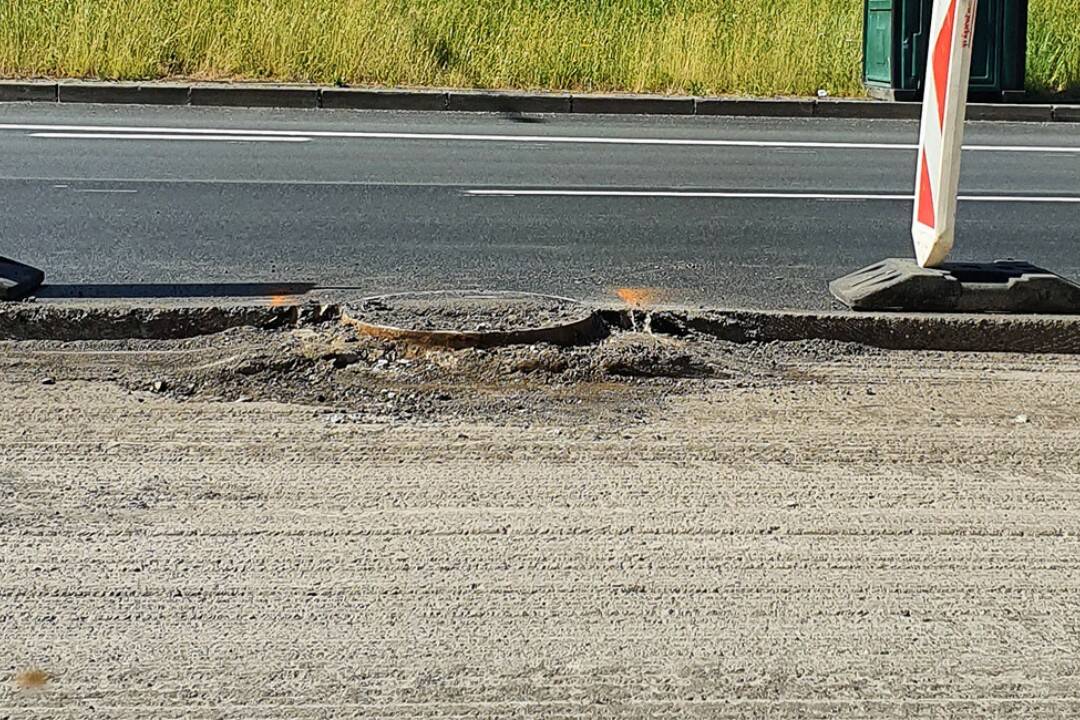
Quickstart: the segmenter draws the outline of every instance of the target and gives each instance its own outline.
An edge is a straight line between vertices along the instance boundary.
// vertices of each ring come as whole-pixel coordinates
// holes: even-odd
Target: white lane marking
[[[99,133],[83,132],[37,132],[29,134],[32,137],[54,139],[82,139],[164,141],[213,141],[236,142],[289,142],[293,143],[310,141],[309,137],[271,137],[240,135],[178,134],[154,134],[150,133],[130,134]]]
[[[328,138],[484,142],[535,143],[712,147],[782,148],[912,151],[917,150],[917,145],[896,143],[791,141],[705,139],[699,138],[656,138],[475,134],[354,131],[307,131],[108,126],[18,124],[0,124],[0,130],[85,133],[109,133],[173,135],[211,135],[218,136]],[[1030,152],[1080,154],[1080,146],[968,145],[964,149],[971,151],[1004,152]]]
[[[586,190],[532,189],[471,189],[464,192],[469,196],[492,197],[540,196],[549,197],[601,197],[624,198],[692,198],[747,199],[811,200],[862,201],[910,201],[914,199],[912,194],[803,193],[720,191]],[[1080,203],[1080,196],[1014,196],[966,195],[958,198],[963,201],[978,202]]]

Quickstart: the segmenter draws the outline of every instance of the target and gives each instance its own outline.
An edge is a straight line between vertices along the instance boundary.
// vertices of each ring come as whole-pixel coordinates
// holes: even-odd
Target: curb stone
[[[59,83],[57,88],[58,92],[58,103],[95,103],[177,105],[185,105],[189,103],[190,86],[174,84],[103,83],[99,84],[71,83]]]
[[[524,94],[504,92],[458,91],[449,91],[448,96],[448,110],[456,111],[503,112],[528,113],[568,113],[572,111],[570,94],[546,93]]]
[[[820,117],[855,119],[887,119],[918,120],[921,116],[921,103],[847,100],[819,100],[815,102],[814,115]]]
[[[190,89],[190,105],[215,106],[301,108],[316,109],[319,105],[321,89],[314,87],[299,87],[268,85],[264,86],[254,85],[193,85]]]
[[[54,82],[21,81],[0,81],[0,102],[58,102],[58,84]]]
[[[227,83],[205,84],[18,81],[0,81],[0,102],[123,103],[138,104],[300,108],[535,113],[703,115],[708,116],[806,117],[810,116],[855,119],[919,119],[921,103],[855,99],[702,97],[612,94],[575,94],[544,92],[321,87],[251,83]],[[1080,122],[1080,104],[998,104],[976,103],[968,105],[968,120],[1014,122]]]
[[[1006,105],[984,104],[969,104],[967,110],[967,120],[972,121],[1048,122],[1054,121],[1052,105]]]
[[[591,94],[589,95],[571,95],[571,111],[575,113],[620,114],[667,114],[692,115],[695,111],[695,97],[676,97],[643,95]]]
[[[327,88],[321,90],[321,107],[329,109],[403,110],[418,111],[435,111],[446,110],[448,106],[448,93],[443,91],[355,89],[349,88]]]
[[[1058,122],[1067,122],[1080,123],[1080,105],[1057,105],[1053,107],[1054,120]]]
[[[815,114],[815,101],[811,99],[802,100],[796,99],[753,99],[731,98],[695,98],[695,115],[726,116],[794,117],[809,117]]]

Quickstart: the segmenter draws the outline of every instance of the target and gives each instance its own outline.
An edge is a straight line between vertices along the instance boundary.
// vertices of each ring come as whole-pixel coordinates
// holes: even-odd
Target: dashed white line
[[[293,143],[310,142],[310,137],[290,137],[234,135],[184,134],[150,133],[126,134],[110,133],[72,132],[37,132],[30,133],[30,137],[53,139],[87,139],[110,140],[175,141],[208,141],[231,142],[286,142]]]

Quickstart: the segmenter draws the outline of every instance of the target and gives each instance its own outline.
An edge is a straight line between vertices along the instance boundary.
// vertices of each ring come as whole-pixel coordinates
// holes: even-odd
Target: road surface
[[[747,307],[829,308],[826,281],[887,256],[910,256],[909,223],[917,125],[913,122],[804,119],[527,116],[7,104],[0,107],[0,252],[45,268],[56,295],[77,294],[81,284],[307,282],[364,293],[467,287],[539,291],[602,301],[617,287],[651,287],[668,303]],[[971,123],[964,163],[956,259],[1024,258],[1066,274],[1080,275],[1080,133],[1074,125]],[[97,289],[98,294],[138,293],[137,288]]]

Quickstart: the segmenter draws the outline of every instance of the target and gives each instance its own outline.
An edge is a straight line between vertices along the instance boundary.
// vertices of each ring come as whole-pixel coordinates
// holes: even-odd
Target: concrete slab
[[[937,268],[922,268],[913,259],[891,258],[833,281],[829,287],[832,294],[854,310],[884,310],[922,312],[992,312],[1074,314],[1080,313],[1080,286],[1056,274],[1023,261],[1003,260],[990,263],[949,263]]]
[[[0,256],[0,301],[18,300],[27,297],[40,287],[44,280],[44,273],[40,270],[4,257]]]

